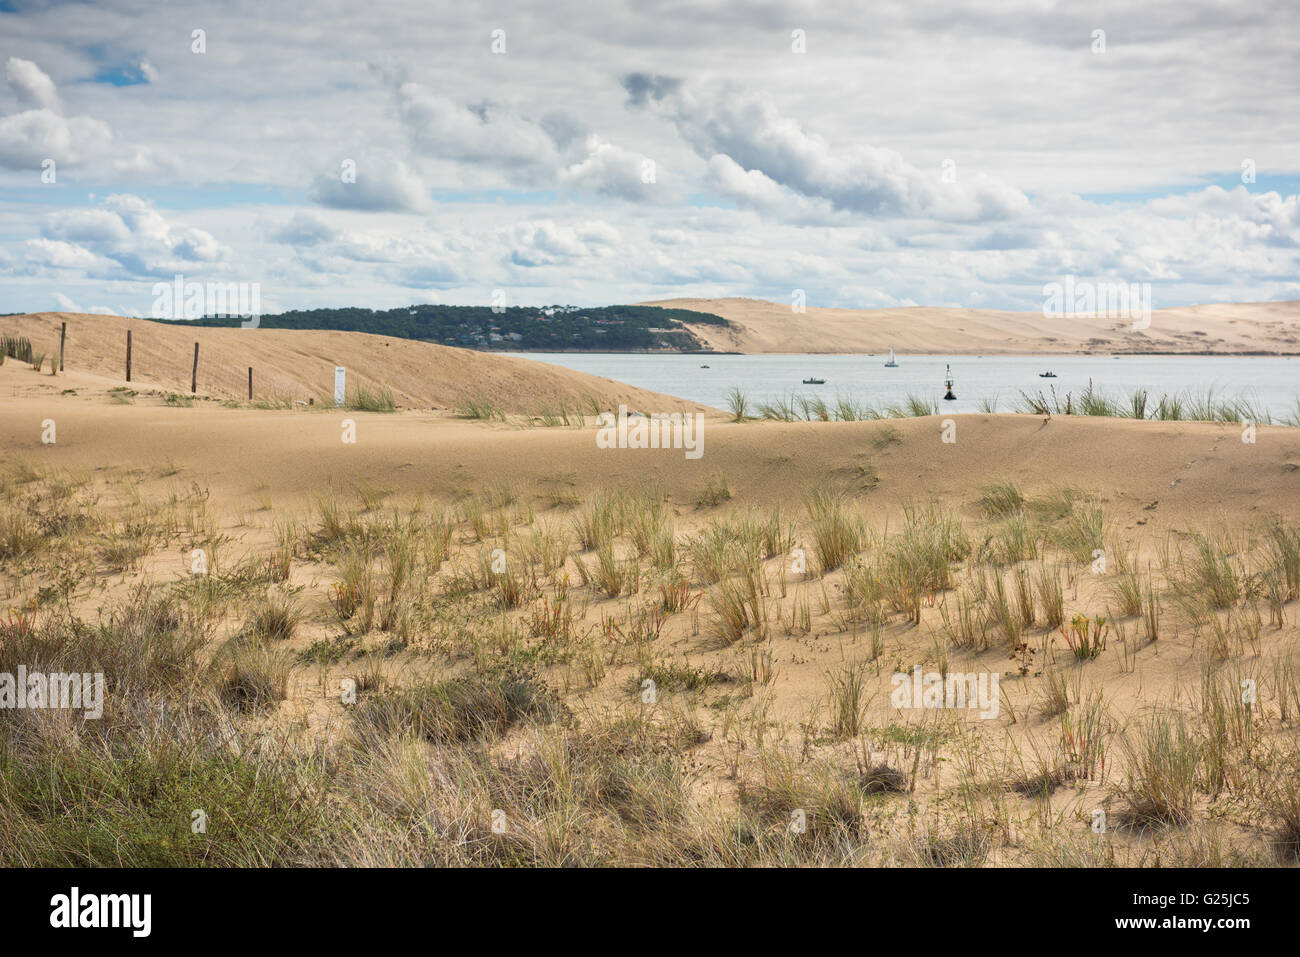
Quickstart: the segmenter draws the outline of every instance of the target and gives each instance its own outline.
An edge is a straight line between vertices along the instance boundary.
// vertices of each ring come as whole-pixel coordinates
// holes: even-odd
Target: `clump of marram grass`
[[[1142,612],[1144,587],[1137,565],[1137,554],[1130,554],[1121,544],[1113,543],[1109,552],[1111,560],[1109,570],[1114,576],[1110,583],[1110,591],[1121,616],[1139,616]]]
[[[723,579],[709,597],[715,614],[715,628],[717,636],[726,644],[733,644],[741,640],[749,629],[755,629],[759,638],[765,638],[768,624],[768,611],[766,597],[766,582],[761,569],[752,565],[740,569],[735,576]]]
[[[36,523],[27,511],[19,507],[7,507],[0,512],[0,561],[14,561],[36,552],[45,544],[45,539]]]
[[[382,737],[410,733],[435,744],[446,744],[500,736],[522,720],[545,723],[560,719],[565,711],[554,692],[537,678],[525,673],[505,672],[494,675],[473,675],[449,678],[434,677],[421,684],[382,692],[362,698],[354,714],[354,724],[359,733]]]
[[[808,513],[814,553],[819,571],[825,573],[837,569],[863,548],[865,533],[860,520],[849,512],[844,494],[832,491],[811,490],[806,499],[806,508]]]
[[[971,553],[970,539],[954,514],[931,501],[923,506],[911,505],[905,508],[903,530],[884,544],[880,564],[880,576],[894,609],[907,615],[909,620],[919,623],[922,605],[925,600],[951,588],[954,581],[953,565],[966,559]]]
[[[735,518],[711,521],[702,529],[685,540],[685,550],[696,578],[703,584],[711,584],[721,580],[733,571],[756,563],[764,557],[762,553],[762,531],[744,518]]]
[[[1064,714],[1069,710],[1071,697],[1066,675],[1058,668],[1049,666],[1045,671],[1037,706],[1038,713],[1044,718],[1051,718]]]
[[[1064,622],[1064,598],[1060,565],[1039,562],[1034,582],[1037,593],[1039,606],[1042,612],[1045,626],[1050,630],[1059,629]]]
[[[392,390],[385,386],[371,386],[360,382],[348,397],[344,407],[350,411],[356,411],[386,413],[392,413],[398,411],[395,396]]]
[[[647,494],[637,496],[630,496],[624,506],[624,521],[628,535],[639,559],[646,559],[662,573],[676,568],[676,538],[673,521],[660,494]]]
[[[923,417],[938,415],[938,407],[935,400],[909,393],[901,403],[889,406],[886,411],[887,415],[892,418]]]
[[[228,732],[206,701],[189,701],[156,713],[147,725],[117,731],[110,749],[79,735],[64,736],[58,746],[32,749],[0,748],[0,856],[12,867],[252,867],[300,865],[315,859],[314,848],[324,843],[330,820],[325,808],[326,783],[317,762],[304,760],[297,747],[274,736],[263,741],[251,736],[234,747],[226,743]],[[193,833],[190,809],[203,809],[207,828],[200,834]]]
[[[983,651],[991,647],[987,629],[991,622],[987,605],[966,588],[961,588],[955,595],[955,609],[950,613],[947,600],[939,602],[939,609],[948,641],[953,647],[966,650]]]
[[[732,416],[732,422],[745,422],[751,418],[748,394],[738,386],[734,386],[727,392],[727,406]]]
[[[986,828],[975,826],[964,826],[947,829],[924,825],[919,830],[898,841],[898,853],[905,864],[917,867],[979,867],[985,862],[993,847],[991,836]]]
[[[256,712],[268,710],[285,699],[292,662],[292,658],[288,651],[261,644],[230,641],[210,666],[214,674],[213,682],[223,702],[237,712]]]
[[[1077,562],[1091,562],[1098,557],[1097,553],[1104,550],[1105,525],[1104,512],[1100,503],[1088,500],[1069,501],[1068,509],[1051,533],[1053,542]]]
[[[1300,775],[1300,750],[1290,755],[1290,766],[1286,773],[1277,774],[1265,790],[1264,807],[1274,826],[1273,843],[1274,851],[1282,861],[1294,861],[1300,858]]]
[[[1181,605],[1195,618],[1197,608],[1220,610],[1232,607],[1242,595],[1242,574],[1234,564],[1233,557],[1239,548],[1223,534],[1198,532],[1191,536],[1190,554],[1182,548],[1174,559],[1175,564],[1169,575]]]
[[[15,674],[20,664],[31,672],[45,671],[105,673],[116,687],[147,692],[178,691],[192,687],[201,664],[201,651],[213,639],[210,626],[196,618],[175,595],[151,584],[142,584],[106,607],[100,622],[95,626],[67,613],[15,614],[0,619],[0,672]]]
[[[1267,532],[1267,560],[1272,566],[1272,573],[1277,583],[1276,590],[1277,600],[1282,603],[1300,600],[1300,527],[1288,524],[1279,519],[1269,524]]]
[[[622,533],[625,512],[622,498],[614,493],[599,491],[590,496],[586,505],[577,511],[572,520],[572,526],[578,542],[584,550],[594,550],[610,543]]]
[[[607,541],[597,547],[595,570],[591,574],[592,579],[607,597],[614,598],[621,594],[635,590],[639,577],[639,571],[634,561],[622,561],[618,558],[613,543]]]
[[[862,795],[851,776],[827,762],[806,766],[792,753],[783,747],[763,750],[759,762],[760,779],[756,781],[741,781],[739,789],[739,800],[742,808],[755,814],[766,823],[780,826],[785,832],[818,839],[837,838],[851,846],[865,841],[866,830],[862,815]]]
[[[270,591],[248,620],[245,627],[245,635],[255,641],[287,641],[293,637],[302,617],[302,610],[292,598],[286,595]]]
[[[1005,479],[980,486],[976,503],[987,516],[995,518],[1005,518],[1022,511],[1025,506],[1025,498],[1015,480]]]
[[[656,691],[665,692],[688,691],[700,691],[718,683],[731,681],[732,677],[726,672],[693,666],[684,658],[682,662],[663,662],[651,663],[643,667],[630,683],[636,692],[644,690],[646,681],[652,681]]]
[[[793,394],[786,394],[780,398],[759,403],[758,412],[760,417],[768,420],[790,422],[800,421],[799,402]]]
[[[998,526],[986,544],[984,550],[995,564],[1010,565],[1037,558],[1039,554],[1039,541],[1037,531],[1023,512],[1017,511],[1008,514]]]
[[[1204,744],[1179,713],[1161,710],[1154,713],[1141,721],[1122,738],[1129,764],[1126,784],[1121,793],[1128,805],[1128,820],[1136,826],[1181,825],[1191,821],[1195,797],[1197,778],[1203,764]]]
[[[314,507],[319,517],[313,536],[315,544],[322,547],[331,547],[339,545],[356,536],[361,527],[354,514],[342,506],[333,495],[318,495],[314,502]]]
[[[868,689],[867,667],[864,662],[849,662],[838,671],[827,673],[830,686],[831,730],[838,737],[845,738],[856,737],[862,728],[872,695]]]
[[[506,421],[506,414],[500,406],[486,398],[475,396],[468,396],[455,409],[457,415],[462,418],[486,421]]]

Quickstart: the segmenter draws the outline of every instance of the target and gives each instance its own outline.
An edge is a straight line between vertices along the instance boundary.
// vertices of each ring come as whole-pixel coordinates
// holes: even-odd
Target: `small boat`
[[[950,364],[946,368],[945,388],[947,393],[943,396],[944,400],[956,400],[957,397],[953,391],[953,380],[951,375]]]
[[[894,349],[891,346],[889,353],[889,360],[883,365],[887,368],[897,368],[898,364],[895,359]]]
[[[711,367],[707,364],[701,364],[700,367],[702,369],[708,369]]]
[[[810,377],[802,380],[803,384],[807,384],[820,385],[825,384],[826,380],[822,378]]]
[[[1055,378],[1057,377],[1055,373],[1050,371],[1038,374],[1040,378]]]

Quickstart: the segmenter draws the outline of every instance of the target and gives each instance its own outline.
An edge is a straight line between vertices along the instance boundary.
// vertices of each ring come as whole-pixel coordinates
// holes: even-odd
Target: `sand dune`
[[[808,308],[804,314],[794,314],[789,304],[746,298],[720,299],[671,299],[642,304],[709,312],[726,318],[734,325],[727,330],[701,323],[690,328],[715,350],[748,353],[883,353],[892,347],[901,354],[988,354],[992,355],[1114,353],[1300,353],[1300,301],[1204,305],[1152,310],[1150,328],[1135,330],[1129,319],[1076,317],[1046,319],[1041,313],[939,308],[844,309]]]
[[[237,500],[251,495],[255,479],[279,502],[307,502],[324,487],[349,488],[362,479],[399,492],[455,497],[500,482],[516,483],[523,492],[542,496],[551,482],[563,481],[577,495],[599,488],[661,484],[676,503],[691,503],[710,476],[724,474],[738,502],[762,505],[784,503],[796,509],[805,489],[838,485],[857,490],[883,507],[919,497],[964,502],[979,484],[1011,475],[1029,490],[1065,485],[1097,490],[1105,496],[1112,515],[1129,526],[1198,524],[1219,514],[1237,521],[1271,513],[1295,514],[1300,508],[1300,430],[1262,426],[1253,445],[1241,442],[1239,427],[1197,423],[999,415],[955,415],[957,443],[942,443],[940,417],[849,423],[729,423],[715,417],[704,424],[702,457],[689,460],[681,450],[598,449],[594,429],[525,429],[457,420],[442,413],[407,411],[392,415],[348,413],[359,423],[356,445],[342,444],[337,412],[234,410],[211,406],[169,408],[141,396],[133,406],[109,405],[96,395],[61,396],[51,391],[9,399],[0,429],[0,452],[54,466],[90,469],[183,469],[182,475]],[[15,395],[12,383],[38,379],[64,387],[65,377],[38,376],[12,362],[0,368],[0,390]],[[57,445],[41,445],[41,422],[48,417],[58,421]],[[869,465],[880,482],[869,492],[862,476]]]
[[[572,818],[591,862],[681,863],[682,841],[657,810],[665,793],[718,819],[718,862],[731,863],[738,820],[755,821],[781,842],[776,853],[757,843],[745,863],[899,863],[1052,863],[1099,846],[1088,825],[1098,807],[1120,821],[1146,797],[1126,779],[1122,742],[1139,738],[1151,709],[1184,703],[1191,721],[1208,688],[1257,676],[1261,697],[1242,770],[1252,800],[1272,801],[1278,756],[1294,753],[1295,598],[1284,600],[1285,623],[1266,626],[1254,583],[1281,568],[1255,541],[1225,559],[1244,592],[1197,624],[1179,609],[1199,530],[1259,538],[1273,515],[1292,523],[1300,508],[1300,429],[1264,426],[1248,444],[1237,425],[983,414],[845,423],[726,422],[720,413],[706,418],[700,459],[672,449],[600,448],[593,428],[523,428],[427,410],[374,413],[167,405],[161,395],[110,398],[89,372],[50,377],[11,361],[0,367],[0,481],[18,507],[5,510],[0,544],[22,560],[0,563],[0,607],[24,608],[66,572],[76,589],[67,601],[85,621],[106,620],[155,581],[207,626],[212,641],[192,668],[251,727],[273,726],[342,762],[330,798],[368,824],[309,844],[318,863],[427,863],[465,842],[408,846],[409,819],[376,815],[383,783],[431,780],[423,762],[461,753],[445,746],[401,750],[401,764],[369,766],[346,743],[373,704],[457,676],[502,674],[561,696],[576,726],[555,733],[609,743],[609,750],[582,751],[581,768],[621,783],[638,714],[652,754],[681,760],[690,777],[651,780],[631,795],[603,787]],[[898,548],[905,504],[931,501],[970,534],[968,559],[947,563],[953,586],[916,598],[915,621],[881,591],[876,626],[849,600],[852,574],[886,585]],[[845,490],[848,513],[871,527],[859,564],[812,572],[791,563],[797,553],[819,554],[804,502],[810,490]],[[892,702],[895,677],[948,668],[1001,684],[991,712],[928,710]],[[578,534],[601,500],[626,502],[632,517],[660,502],[674,546],[663,569],[626,534],[610,531],[606,551],[580,545]],[[707,580],[696,542],[741,535],[753,515],[789,524],[788,545],[735,571],[730,588]],[[1273,817],[1240,815],[1197,795],[1189,836],[1268,863]],[[993,560],[1015,529],[978,505],[982,483],[1010,478],[1022,489],[1035,552],[1004,567]],[[1048,626],[1041,597],[1013,629],[993,616],[994,598],[974,599],[976,578],[1015,590],[1032,575],[1056,581],[1060,626]],[[869,839],[860,832],[857,798],[837,825],[815,816],[829,783],[863,781],[867,759],[894,791],[871,794]],[[551,741],[542,717],[493,733],[514,770]],[[506,811],[523,848],[546,847],[554,815],[507,796]],[[1106,762],[1087,764],[1065,745],[1069,722],[1093,714]],[[1115,605],[1129,554],[1160,627]],[[1142,831],[1113,828],[1109,863],[1146,864],[1151,847]],[[1109,620],[1109,644],[1080,659],[1063,627]],[[465,773],[452,807],[499,808],[502,792]],[[839,826],[836,841],[781,838],[795,807],[821,830]],[[1083,536],[1083,556],[1068,543],[1076,502],[1105,526]],[[956,641],[961,603],[980,617],[982,639]],[[864,690],[846,730],[842,679],[849,674]],[[1205,863],[1203,854],[1160,845],[1163,863]],[[687,584],[681,605],[667,610],[667,574]],[[256,630],[274,608],[286,608],[284,633]],[[1088,566],[1094,543],[1114,554],[1110,572]],[[738,594],[752,620],[726,631]],[[990,794],[989,805],[953,815],[969,794]],[[972,845],[944,843],[953,830],[988,835]],[[346,610],[353,585],[379,603]],[[213,569],[194,571],[195,548],[212,550]],[[1066,502],[1064,514],[1036,511],[1030,500]],[[610,802],[637,809],[626,832]],[[650,707],[641,696],[648,674],[660,685]],[[60,627],[56,607],[39,612],[43,628]],[[212,574],[212,589],[186,585],[197,574]],[[355,444],[340,441],[344,421],[355,422]],[[359,706],[343,698],[366,678]],[[723,479],[730,495],[700,495]],[[1054,679],[1066,702],[1049,708]],[[941,441],[949,417],[957,441]],[[736,582],[755,582],[748,600]]]
[[[112,384],[124,383],[126,331],[132,330],[133,385],[189,392],[195,342],[200,343],[198,393],[206,396],[246,398],[248,367],[254,367],[254,397],[299,399],[332,397],[335,365],[347,367],[350,387],[360,383],[392,389],[398,405],[410,408],[456,408],[470,399],[485,399],[507,412],[538,412],[548,408],[586,406],[586,396],[594,397],[603,409],[623,404],[649,412],[703,407],[603,378],[517,358],[363,333],[335,331],[253,330],[174,326],[123,317],[58,313],[0,317],[0,334],[28,336],[37,352],[57,353],[61,321],[68,324],[65,369],[70,373],[90,374]]]

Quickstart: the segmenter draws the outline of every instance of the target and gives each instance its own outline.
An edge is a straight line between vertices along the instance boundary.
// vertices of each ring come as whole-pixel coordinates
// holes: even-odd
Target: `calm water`
[[[829,402],[842,395],[878,408],[903,401],[909,393],[933,399],[946,411],[976,412],[982,399],[998,399],[998,409],[1008,411],[1023,391],[1082,392],[1091,380],[1098,390],[1122,398],[1141,386],[1150,392],[1149,410],[1162,393],[1204,393],[1212,386],[1221,397],[1247,397],[1277,418],[1294,414],[1300,390],[1300,357],[1051,356],[1041,357],[978,357],[898,356],[899,368],[884,369],[885,356],[737,355],[706,356],[581,353],[515,353],[522,357],[546,362],[725,409],[728,391],[735,385],[745,390],[754,404],[792,394],[823,397]],[[941,402],[945,368],[950,363],[957,401]],[[825,378],[825,385],[803,385],[806,377]],[[1055,371],[1056,379],[1040,379],[1039,372]]]

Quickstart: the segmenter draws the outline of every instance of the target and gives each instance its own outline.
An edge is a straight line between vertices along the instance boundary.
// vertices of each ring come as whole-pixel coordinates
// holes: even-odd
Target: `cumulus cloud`
[[[45,160],[52,159],[59,165],[74,167],[104,153],[110,146],[112,134],[107,124],[89,117],[66,118],[48,109],[37,109],[0,118],[0,166],[12,169],[40,169]]]
[[[403,161],[387,155],[361,153],[357,159],[344,161],[349,164],[346,179],[342,163],[338,171],[318,174],[309,191],[309,198],[320,205],[341,209],[377,211],[422,212],[431,208],[429,190],[420,177]]]
[[[27,239],[27,260],[34,265],[63,269],[79,269],[88,270],[97,267],[100,263],[99,257],[87,249],[72,243],[42,238]]]
[[[10,56],[6,65],[6,79],[17,98],[21,107],[31,110],[47,110],[58,113],[62,110],[55,85],[49,76],[37,66],[34,62]]]
[[[1030,203],[1021,191],[984,177],[966,185],[941,183],[938,172],[924,172],[905,161],[897,151],[859,144],[836,148],[827,139],[780,112],[770,95],[743,90],[731,84],[696,87],[665,78],[632,74],[622,79],[633,105],[646,105],[667,118],[701,158],[709,161],[712,178],[737,198],[744,198],[760,206],[775,206],[780,199],[773,187],[783,186],[806,198],[825,200],[835,209],[870,216],[927,216],[944,220],[975,221],[1006,218],[1027,211]],[[731,163],[714,163],[719,155]]]
[[[568,225],[547,219],[520,223],[505,232],[503,239],[509,249],[509,257],[512,264],[530,268],[568,263],[597,256],[620,241],[619,232],[604,221],[591,221]]]
[[[92,209],[57,210],[46,217],[44,229],[45,236],[73,242],[102,242],[106,243],[126,241],[130,237],[131,229],[117,212],[104,208]]]
[[[273,242],[293,247],[295,264],[312,275],[350,277],[362,266],[379,271],[385,282],[411,288],[452,284],[462,278],[459,259],[472,245],[422,231],[402,236],[391,231],[375,232],[339,228],[315,212],[297,211],[286,221],[269,229],[268,238]]]
[[[10,56],[6,66],[6,80],[23,110],[0,118],[0,167],[18,170],[43,170],[47,160],[54,160],[56,175],[58,167],[83,168],[98,167],[101,172],[121,176],[140,178],[174,174],[181,168],[179,162],[167,152],[144,146],[126,147],[115,144],[111,127],[105,121],[89,116],[65,116],[56,87],[51,78],[34,62]]]
[[[423,157],[453,161],[481,173],[483,169],[498,169],[517,187],[557,185],[593,195],[636,201],[666,201],[675,197],[657,162],[639,152],[629,150],[587,129],[583,122],[567,111],[551,111],[536,121],[495,103],[459,104],[418,84],[404,81],[397,89],[399,117],[414,149]]]
[[[339,235],[339,231],[318,214],[297,211],[290,220],[272,231],[269,236],[273,241],[297,247],[307,247],[316,246],[334,239]]]
[[[1300,237],[1289,105],[1300,95],[1300,36],[1279,28],[1286,0],[1230,9],[1200,0],[1160,0],[1109,25],[1110,55],[1089,53],[1090,15],[1050,0],[1032,10],[883,4],[865,32],[842,0],[804,10],[809,56],[788,54],[790,24],[722,8],[694,19],[687,35],[654,5],[616,4],[558,12],[512,32],[509,56],[491,57],[480,11],[405,2],[393,17],[363,6],[340,8],[304,60],[297,8],[272,1],[258,7],[260,29],[196,58],[163,20],[136,20],[129,37],[119,30],[126,0],[79,6],[75,25],[61,5],[29,4],[4,16],[8,46],[0,105],[0,178],[20,188],[35,183],[43,160],[56,159],[60,178],[41,204],[0,198],[0,266],[11,308],[51,308],[53,288],[82,303],[101,303],[140,278],[178,271],[260,278],[283,307],[354,303],[394,305],[437,288],[441,302],[486,302],[492,288],[512,286],[511,302],[605,302],[693,295],[787,296],[802,287],[819,306],[906,303],[1034,308],[1044,282],[1067,273],[1156,282],[1161,303],[1300,296]],[[148,191],[184,183],[195,201],[175,211]],[[1235,186],[1246,159],[1258,163],[1259,183]],[[357,183],[343,184],[336,163],[357,158]],[[83,188],[125,197],[85,204]],[[944,182],[941,163],[956,159],[956,182]],[[428,47],[434,33],[457,40]]]
[[[560,171],[559,178],[561,183],[583,189],[595,194],[616,198],[641,201],[664,196],[664,187],[660,181],[660,171],[654,161],[641,154],[629,151],[593,135],[587,140],[587,154],[584,159]]]
[[[98,207],[56,211],[45,215],[41,225],[42,237],[27,241],[27,261],[33,265],[61,268],[80,268],[106,274],[111,272],[127,276],[152,276],[197,267],[220,267],[231,258],[231,251],[208,231],[196,227],[172,224],[148,201],[130,194],[113,194],[103,200]]]
[[[406,81],[397,90],[399,116],[414,146],[426,155],[507,167],[533,166],[552,170],[559,164],[557,142],[544,126],[492,104],[484,104],[475,108],[461,105],[416,83]]]

